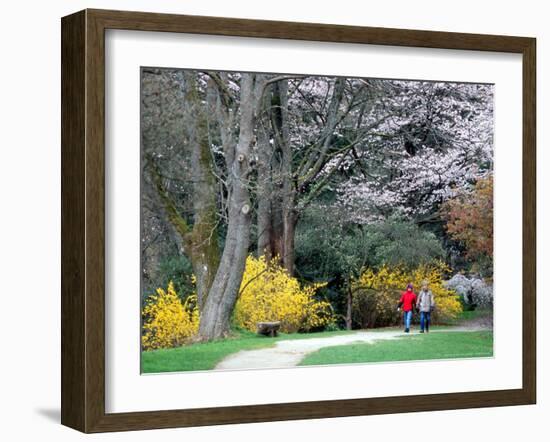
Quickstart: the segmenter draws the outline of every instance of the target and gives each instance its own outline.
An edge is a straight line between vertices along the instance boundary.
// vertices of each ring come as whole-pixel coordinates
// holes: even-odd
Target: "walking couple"
[[[409,333],[412,319],[413,312],[415,309],[420,312],[420,333],[429,332],[429,328],[431,319],[431,314],[435,307],[435,302],[433,294],[429,289],[427,281],[423,281],[421,290],[418,295],[415,294],[411,283],[407,284],[407,289],[402,294],[398,306],[398,311],[403,310],[403,318],[405,330],[405,333]]]

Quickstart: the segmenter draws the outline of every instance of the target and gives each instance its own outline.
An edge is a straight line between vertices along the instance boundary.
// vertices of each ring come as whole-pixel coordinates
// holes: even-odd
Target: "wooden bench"
[[[279,320],[275,322],[261,322],[257,323],[257,333],[263,335],[272,337],[276,337],[281,324]]]

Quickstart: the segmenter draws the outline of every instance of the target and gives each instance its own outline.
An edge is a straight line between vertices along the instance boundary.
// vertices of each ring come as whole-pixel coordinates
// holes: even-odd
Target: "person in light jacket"
[[[431,319],[431,314],[435,307],[435,302],[433,293],[429,289],[427,281],[424,281],[421,290],[418,295],[417,304],[417,308],[420,312],[420,333],[429,332],[429,328]]]

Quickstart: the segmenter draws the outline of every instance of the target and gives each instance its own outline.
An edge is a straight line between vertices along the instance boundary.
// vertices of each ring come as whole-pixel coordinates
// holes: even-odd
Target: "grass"
[[[352,344],[325,348],[309,355],[302,361],[301,365],[323,365],[327,364],[416,360],[492,356],[492,332],[445,332],[445,328],[454,325],[459,325],[491,314],[493,312],[479,309],[472,311],[465,311],[451,324],[431,327],[436,333],[425,335],[415,334],[398,339],[371,344]],[[320,338],[352,333],[352,331],[338,331],[306,333],[281,334],[276,338],[261,336],[245,330],[234,331],[232,337],[207,343],[198,343],[176,348],[141,352],[142,373],[154,373],[211,370],[225,357],[242,350],[250,350],[270,347],[282,340]],[[399,330],[403,327],[368,329],[373,332],[380,331]]]
[[[386,341],[381,341],[371,344],[365,343],[328,347],[319,350],[306,356],[299,365],[318,365],[397,361],[464,358],[471,357],[489,357],[493,355],[493,335],[492,331],[466,332],[441,332],[425,334],[416,334]]]
[[[282,340],[303,339],[325,337],[353,333],[349,331],[335,331],[311,333],[303,333],[281,334],[275,338],[270,338],[246,331],[238,331],[230,338],[204,343],[198,343],[171,349],[162,349],[151,351],[145,351],[141,353],[142,373],[154,373],[184,371],[212,370],[224,357],[242,350],[248,350],[271,347],[277,342]]]
[[[459,316],[456,321],[459,322],[469,321],[481,318],[489,317],[493,315],[493,313],[492,309],[488,309],[481,308],[473,310],[461,312]]]

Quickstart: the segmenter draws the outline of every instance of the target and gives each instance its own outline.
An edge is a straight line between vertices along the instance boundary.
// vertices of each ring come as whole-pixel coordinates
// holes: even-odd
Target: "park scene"
[[[236,370],[493,357],[493,86],[488,84],[270,73],[212,71],[141,67],[141,294],[141,373],[146,374],[211,370]]]

